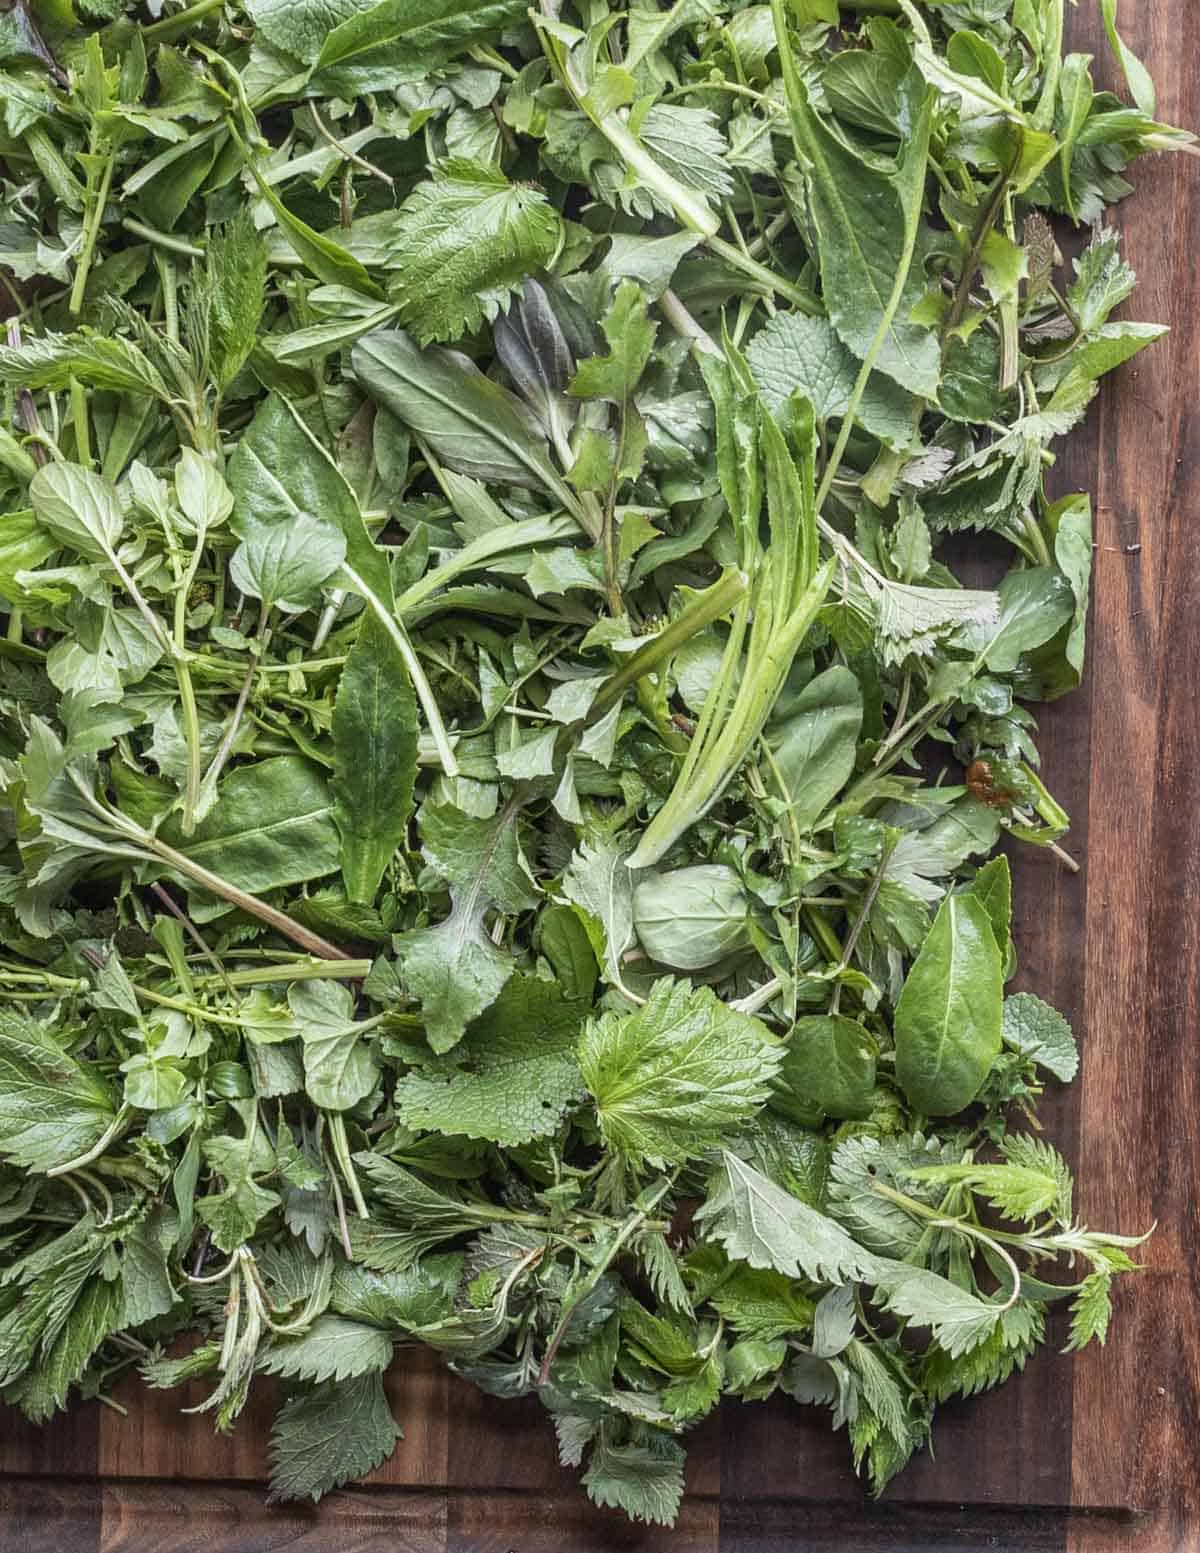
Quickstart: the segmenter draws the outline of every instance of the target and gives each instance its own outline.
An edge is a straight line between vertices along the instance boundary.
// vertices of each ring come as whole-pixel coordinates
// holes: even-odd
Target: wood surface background
[[[418,1352],[399,1358],[388,1387],[406,1439],[366,1487],[331,1495],[317,1507],[265,1507],[262,1485],[271,1408],[259,1397],[231,1439],[215,1437],[207,1418],[180,1416],[180,1399],[125,1383],[117,1393],[129,1416],[87,1403],[39,1431],[12,1412],[0,1412],[0,1553],[248,1553],[285,1548],[301,1553],[607,1553],[607,1549],[684,1553],[860,1553],[1196,1553],[1200,1548],[1200,1316],[1197,1208],[1200,1082],[1195,1039],[1200,1005],[1200,698],[1200,547],[1193,533],[1199,505],[1200,162],[1181,156],[1146,159],[1134,170],[1138,193],[1115,214],[1139,280],[1134,316],[1171,324],[1172,334],[1110,378],[1085,427],[1071,438],[1054,477],[1058,491],[1089,489],[1099,509],[1090,667],[1084,689],[1045,711],[1041,737],[1046,779],[1074,816],[1069,846],[1085,867],[1075,878],[1032,847],[1014,852],[1020,981],[1063,1008],[1083,1039],[1082,1076],[1044,1104],[1047,1133],[1079,1167],[1079,1213],[1096,1226],[1134,1233],[1157,1221],[1141,1277],[1123,1281],[1109,1343],[1068,1361],[1053,1340],[1021,1377],[980,1400],[943,1409],[935,1433],[936,1457],[920,1457],[874,1506],[848,1469],[845,1435],[832,1436],[825,1416],[789,1403],[729,1406],[690,1438],[688,1493],[677,1529],[639,1528],[589,1505],[573,1474],[557,1467],[550,1425],[538,1404],[491,1402]],[[1187,22],[1197,0],[1120,0],[1121,29],[1159,83],[1159,118],[1200,129],[1200,54]],[[1070,22],[1071,47],[1107,58],[1097,0],[1083,0]]]

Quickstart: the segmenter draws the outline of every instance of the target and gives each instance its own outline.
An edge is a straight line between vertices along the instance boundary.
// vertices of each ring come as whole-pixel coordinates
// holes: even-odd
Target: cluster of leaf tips
[[[935,1406],[1020,1371],[1064,1300],[1072,1349],[1106,1334],[1110,1286],[1137,1242],[1079,1224],[1067,1166],[1033,1123],[1041,1086],[1077,1068],[1067,1023],[1031,992],[1004,993],[1015,968],[1005,837],[1054,852],[1068,820],[1040,778],[1030,710],[1079,683],[1093,542],[1087,497],[1047,498],[1053,443],[1081,421],[1102,377],[1161,331],[1110,317],[1134,283],[1101,219],[1136,156],[1190,144],[1156,119],[1152,84],[1099,1],[1123,98],[1093,85],[1091,56],[1064,51],[1064,0],[673,0],[545,0],[197,0],[20,0],[0,17],[0,393],[0,1376],[0,1397],[39,1420],[135,1367],[151,1387],[204,1378],[217,1428],[232,1428],[257,1374],[279,1377],[272,1492],[315,1496],[380,1464],[399,1437],[382,1385],[396,1345],[420,1341],[495,1396],[538,1395],[594,1501],[667,1523],[679,1507],[686,1433],[727,1394],[828,1405],[877,1492],[929,1438]],[[1097,228],[1068,265],[1055,241],[1072,224]]]

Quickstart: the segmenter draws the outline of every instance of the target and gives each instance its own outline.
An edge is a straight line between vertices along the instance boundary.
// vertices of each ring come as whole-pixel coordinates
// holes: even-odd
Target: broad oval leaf
[[[896,1075],[905,1094],[918,1113],[930,1116],[954,1115],[971,1103],[978,1094],[1001,1048],[1002,966],[987,907],[981,899],[968,895],[948,895],[940,908],[923,947],[908,974],[895,1011]]]
[[[39,521],[62,545],[94,560],[110,559],[124,528],[124,518],[115,490],[98,475],[80,465],[66,462],[53,462],[40,469],[30,483],[30,498]]]
[[[341,531],[330,523],[303,512],[290,522],[265,527],[241,544],[230,559],[230,575],[242,591],[289,612],[301,612],[315,603],[321,585],[330,579],[346,556],[346,541]]]
[[[876,1048],[874,1040],[861,1024],[842,1015],[814,1015],[798,1020],[790,1033],[779,1079],[799,1101],[815,1105],[827,1115],[838,1118],[861,1118],[870,1115],[876,1075]]]

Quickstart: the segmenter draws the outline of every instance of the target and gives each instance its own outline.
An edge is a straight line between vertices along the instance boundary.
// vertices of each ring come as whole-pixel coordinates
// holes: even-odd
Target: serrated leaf
[[[580,1005],[568,1002],[555,984],[519,974],[509,979],[493,1005],[475,1020],[454,1053],[454,1063],[439,1070],[413,1071],[397,1080],[394,1103],[401,1120],[410,1128],[486,1140],[514,1147],[555,1131],[568,1104],[582,1089],[574,1048],[581,1019]]]
[[[150,394],[165,400],[171,395],[159,371],[135,344],[119,336],[103,336],[88,329],[72,335],[46,334],[18,345],[0,345],[0,384],[58,390],[67,389],[73,377],[93,387],[121,393]]]
[[[705,1298],[731,1327],[744,1336],[770,1341],[808,1332],[811,1328],[814,1314],[814,1304],[793,1279],[775,1270],[731,1263],[720,1275],[716,1286]]]
[[[881,655],[885,664],[896,666],[911,654],[927,658],[964,627],[988,628],[998,619],[1000,605],[996,593],[979,590],[924,587],[884,581],[877,590],[877,631]]]
[[[756,1268],[770,1268],[789,1277],[803,1277],[819,1283],[865,1282],[882,1261],[854,1241],[836,1222],[797,1199],[747,1163],[727,1151],[722,1155],[722,1167],[696,1220],[705,1226],[705,1235],[719,1240],[728,1256]]]
[[[1004,1000],[1001,1031],[1004,1043],[1029,1058],[1064,1082],[1070,1082],[1078,1072],[1079,1057],[1074,1035],[1066,1019],[1056,1010],[1032,993],[1020,991]]]
[[[779,1069],[782,1053],[778,1040],[758,1021],[723,1004],[711,990],[665,978],[656,982],[644,1007],[625,1017],[605,1013],[588,1026],[580,1043],[579,1060],[584,1079],[595,1100],[600,1129],[608,1144],[633,1162],[680,1163],[718,1144],[728,1128],[751,1117],[767,1097],[769,1081]]]
[[[271,1435],[271,1501],[307,1498],[317,1501],[327,1491],[366,1474],[389,1457],[402,1433],[391,1415],[380,1374],[371,1373],[343,1381],[330,1381],[292,1395],[276,1415]]]
[[[597,1505],[621,1509],[634,1520],[670,1526],[675,1520],[683,1492],[683,1451],[675,1442],[659,1434],[648,1436],[646,1443],[612,1443],[607,1432],[603,1430],[593,1446],[583,1482],[589,1496]]]
[[[318,1316],[306,1332],[294,1337],[276,1338],[259,1354],[257,1368],[263,1373],[281,1376],[287,1379],[317,1382],[339,1381],[383,1371],[391,1361],[393,1346],[391,1338],[377,1327],[328,1312]]]
[[[1084,1281],[1071,1303],[1071,1330],[1065,1352],[1075,1352],[1085,1347],[1094,1340],[1104,1345],[1111,1316],[1111,1275],[1106,1272],[1093,1272]]]
[[[921,1373],[922,1383],[936,1402],[944,1401],[955,1395],[970,1397],[1001,1383],[1013,1373],[1024,1369],[1025,1363],[1044,1336],[1044,1319],[1038,1306],[1028,1304],[1016,1307],[1005,1315],[986,1339],[966,1353],[953,1358],[942,1348],[932,1348],[926,1356]],[[1020,1311],[1025,1319],[1019,1322],[1009,1319]]]
[[[944,1184],[962,1184],[984,1196],[996,1208],[1007,1216],[1031,1222],[1056,1208],[1061,1193],[1057,1178],[1035,1169],[1011,1163],[1003,1164],[967,1163],[916,1168],[912,1173],[916,1179]]]
[[[827,318],[780,312],[756,333],[747,347],[747,360],[765,403],[777,418],[784,419],[791,396],[797,392],[809,400],[818,421],[843,418],[849,407],[860,365],[848,347],[842,343]],[[865,429],[895,451],[911,451],[916,445],[913,397],[883,374],[872,373],[856,412]]]
[[[453,157],[436,166],[430,179],[418,185],[397,212],[395,236],[388,253],[387,267],[395,273],[390,292],[400,309],[400,322],[411,329],[420,344],[460,338],[492,319],[526,275],[548,262],[560,239],[560,218],[541,192],[526,184],[512,184],[494,164]]]
[[[795,1277],[803,1277],[818,1283],[869,1283],[875,1286],[876,1298],[895,1314],[906,1316],[914,1325],[931,1327],[936,1340],[953,1355],[967,1350],[991,1332],[1000,1310],[931,1272],[875,1254],[858,1244],[834,1220],[806,1205],[729,1151],[724,1152],[722,1166],[696,1219],[705,1226],[705,1234],[720,1241],[729,1257]]]
[[[117,1111],[111,1094],[93,1066],[85,1067],[60,1046],[50,1030],[17,1010],[0,1010],[0,1155],[24,1169],[43,1172],[90,1151],[113,1122]]]
[[[918,1135],[886,1141],[867,1135],[842,1139],[832,1153],[828,1194],[828,1211],[860,1242],[873,1251],[898,1259],[905,1259],[917,1248],[923,1233],[923,1225],[900,1205],[874,1189],[875,1182],[933,1205],[938,1195],[932,1190],[925,1194],[912,1180],[913,1167],[954,1161],[955,1151]]]
[[[894,1314],[904,1317],[914,1325],[930,1328],[937,1343],[955,1358],[987,1339],[999,1318],[1000,1309],[934,1273],[879,1259],[872,1276],[877,1298]]]

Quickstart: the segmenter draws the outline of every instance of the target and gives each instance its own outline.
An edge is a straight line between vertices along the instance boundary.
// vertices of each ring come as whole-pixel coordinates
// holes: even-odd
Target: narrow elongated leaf
[[[482,41],[525,15],[517,0],[381,0],[381,3],[352,15],[331,30],[321,48],[317,66],[325,68],[379,48],[402,45],[404,54],[428,70],[473,42]]]
[[[348,896],[355,901],[372,903],[390,859],[404,839],[412,812],[417,759],[417,705],[405,666],[390,636],[367,613],[341,678],[333,712],[335,818],[341,835],[341,865]]]
[[[824,299],[837,335],[857,355],[918,396],[935,396],[940,374],[940,349],[934,332],[908,320],[924,291],[924,278],[913,266],[932,119],[933,93],[929,92],[894,179],[867,165],[827,128],[812,106],[808,87],[795,64],[782,0],[772,0],[794,141],[805,168],[813,218],[818,234]]]

